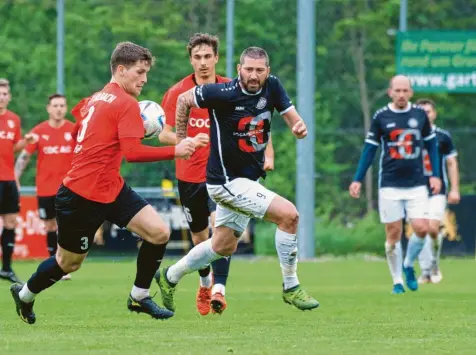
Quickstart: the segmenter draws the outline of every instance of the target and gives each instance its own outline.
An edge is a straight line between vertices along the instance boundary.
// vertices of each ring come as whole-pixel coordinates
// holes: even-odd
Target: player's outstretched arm
[[[169,145],[175,145],[177,140],[176,138],[176,134],[173,130],[173,126],[166,124],[165,125],[162,131],[159,135],[159,141],[162,143]]]
[[[28,164],[31,156],[27,151],[23,150],[16,160],[14,169],[15,173],[16,180],[20,180],[22,174],[24,170]]]
[[[37,142],[39,138],[37,134],[33,133],[29,133],[25,134],[24,138],[18,141],[14,146],[14,152],[18,152],[23,150],[28,144],[33,144]]]
[[[194,87],[178,96],[176,110],[176,138],[178,143],[187,137],[187,127],[191,108],[198,107],[195,101]]]
[[[271,132],[269,138],[265,151],[265,157],[264,170],[266,171],[270,171],[274,170],[274,149],[272,141],[272,137]]]
[[[446,159],[447,164],[448,172],[451,188],[448,194],[448,203],[453,204],[458,204],[460,200],[459,183],[459,173],[458,162],[456,156],[451,156]]]
[[[361,184],[373,160],[376,153],[378,147],[377,145],[366,142],[363,151],[359,160],[358,167],[355,175],[353,181],[349,187],[349,192],[352,197],[357,198],[360,196],[360,192]]]
[[[140,138],[120,138],[121,149],[125,157],[128,162],[150,162],[168,160],[172,160],[177,157],[178,158],[188,159],[192,155],[195,150],[195,146],[192,140],[185,140],[175,146],[157,147],[148,146],[141,144]]]
[[[433,193],[434,194],[438,194],[441,188],[441,178],[440,180],[441,173],[441,169],[438,150],[437,139],[434,134],[424,139],[424,144],[429,156],[432,169],[432,175],[430,178],[430,187]]]
[[[307,135],[307,128],[303,120],[300,116],[297,111],[293,106],[291,109],[282,115],[283,118],[288,126],[291,130],[293,134],[296,138],[301,139],[305,138]]]

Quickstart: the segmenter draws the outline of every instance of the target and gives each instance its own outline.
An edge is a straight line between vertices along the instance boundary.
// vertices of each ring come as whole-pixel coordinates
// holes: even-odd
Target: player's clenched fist
[[[360,196],[361,186],[361,182],[355,181],[350,184],[349,189],[350,196],[354,198],[359,198]]]
[[[209,142],[209,135],[205,133],[200,133],[193,137],[193,140],[196,148],[198,148],[205,147]]]
[[[39,138],[38,134],[32,133],[29,133],[25,134],[24,138],[27,144],[32,144],[36,143],[39,139]]]
[[[296,122],[292,128],[292,132],[298,139],[302,139],[306,137],[307,135],[307,128],[303,120],[298,120],[300,121]]]
[[[193,140],[191,139],[183,139],[180,143],[175,146],[175,157],[176,157],[184,159],[189,159],[192,154],[194,153],[195,149],[195,144]]]

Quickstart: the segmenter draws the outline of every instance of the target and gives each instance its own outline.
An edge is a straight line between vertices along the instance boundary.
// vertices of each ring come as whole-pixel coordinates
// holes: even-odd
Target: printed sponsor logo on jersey
[[[388,142],[389,151],[391,158],[396,159],[414,159],[420,156],[421,148],[415,143],[421,139],[421,134],[419,130],[411,129],[396,129],[391,132],[389,136],[391,141]]]
[[[234,136],[239,138],[238,141],[240,149],[245,152],[255,152],[263,150],[266,146],[269,139],[269,135],[271,114],[268,110],[255,117],[245,117],[241,118],[238,124],[238,131],[233,133]]]
[[[15,139],[15,133],[13,132],[0,131],[0,139],[13,140]]]
[[[11,127],[11,129],[15,128],[15,122],[12,120],[7,120],[7,123],[10,129]]]
[[[409,127],[414,128],[416,128],[418,125],[418,121],[414,118],[410,118],[408,122]]]
[[[262,97],[261,97],[258,102],[256,106],[257,109],[262,109],[266,106],[267,102],[266,98]]]
[[[396,123],[392,122],[394,123],[390,123],[386,125],[386,128],[392,128],[396,126]]]
[[[205,119],[199,118],[190,118],[189,121],[189,125],[192,127],[202,128],[203,127],[210,128],[210,122],[209,118]]]
[[[70,132],[65,132],[64,134],[64,138],[66,141],[70,141],[72,138],[72,136]]]
[[[53,154],[68,154],[72,152],[72,147],[70,146],[47,146],[43,147],[43,153],[46,154],[50,155]]]
[[[235,109],[237,111],[241,111],[245,110],[245,107],[241,106],[236,106]]]

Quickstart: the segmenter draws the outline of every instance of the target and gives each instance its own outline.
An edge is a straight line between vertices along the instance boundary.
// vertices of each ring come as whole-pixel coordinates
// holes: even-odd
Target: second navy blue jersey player
[[[237,78],[227,83],[202,85],[195,88],[195,104],[201,108],[209,108],[210,120],[211,149],[207,169],[207,183],[213,185],[226,183],[238,177],[243,177],[254,181],[266,176],[264,169],[264,152],[270,136],[271,120],[275,108],[280,114],[285,114],[290,109],[294,107],[285,90],[277,77],[271,75],[259,91],[252,94],[242,89]]]

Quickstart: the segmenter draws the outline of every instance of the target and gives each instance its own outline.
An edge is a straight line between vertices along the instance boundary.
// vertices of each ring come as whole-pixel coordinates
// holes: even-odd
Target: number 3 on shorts
[[[89,246],[88,241],[88,237],[82,237],[81,240],[82,245],[80,246],[81,250],[87,250]]]

